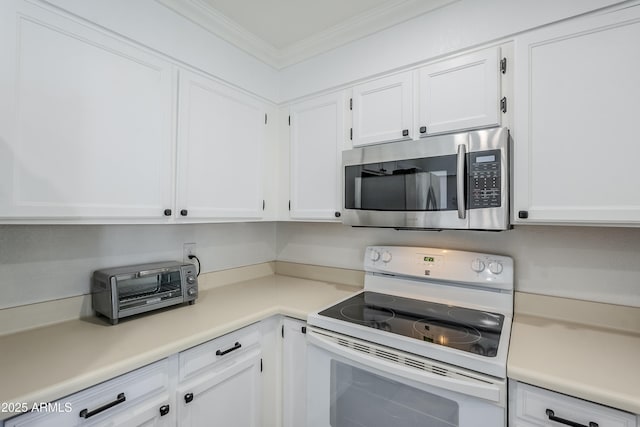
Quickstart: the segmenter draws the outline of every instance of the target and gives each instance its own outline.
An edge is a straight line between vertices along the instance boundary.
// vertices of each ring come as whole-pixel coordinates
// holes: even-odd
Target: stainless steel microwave
[[[343,223],[354,226],[361,226],[424,229],[449,229],[504,230],[509,227],[509,132],[507,128],[493,128],[454,134],[429,137],[414,141],[396,142],[362,147],[343,152]]]

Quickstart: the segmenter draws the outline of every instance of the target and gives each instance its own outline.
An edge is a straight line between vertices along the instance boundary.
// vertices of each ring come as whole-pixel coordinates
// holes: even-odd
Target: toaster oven
[[[149,311],[184,303],[194,304],[198,294],[198,287],[196,269],[193,264],[169,261],[111,268],[94,271],[92,282],[92,305],[95,312],[108,318],[112,324],[117,324],[119,319]]]

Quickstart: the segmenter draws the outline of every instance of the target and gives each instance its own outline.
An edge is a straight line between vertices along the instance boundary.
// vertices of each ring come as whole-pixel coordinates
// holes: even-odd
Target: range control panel
[[[382,273],[386,275],[411,277],[469,284],[475,284],[500,289],[513,290],[513,261],[510,257],[480,253],[431,248],[392,246],[370,246],[365,249],[364,267],[365,271],[375,273]]]
[[[469,205],[470,209],[479,208],[501,207],[501,165],[500,150],[488,150],[490,151],[472,152],[469,156]]]

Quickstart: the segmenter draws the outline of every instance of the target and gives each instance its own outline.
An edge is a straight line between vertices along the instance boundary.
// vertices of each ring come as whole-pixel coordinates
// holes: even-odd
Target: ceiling
[[[156,0],[213,33],[278,69],[304,60],[310,57],[402,22],[458,0]]]

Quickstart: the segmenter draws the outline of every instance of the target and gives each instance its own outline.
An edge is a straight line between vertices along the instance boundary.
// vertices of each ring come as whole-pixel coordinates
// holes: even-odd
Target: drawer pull
[[[573,427],[599,427],[598,423],[594,422],[589,422],[588,426],[586,425],[558,417],[556,417],[554,411],[550,409],[546,409],[546,415],[548,416],[549,420],[559,423],[567,425]]]
[[[98,408],[92,411],[88,411],[88,409],[84,409],[80,411],[79,416],[83,418],[87,419],[104,411],[113,407],[126,401],[125,393],[121,393],[117,395],[117,399]]]
[[[164,405],[159,408],[160,415],[163,416],[167,415],[170,411],[170,405]]]
[[[185,403],[189,403],[193,401],[194,396],[193,393],[186,393],[184,397]]]
[[[217,356],[222,356],[227,354],[231,352],[241,348],[241,344],[238,342],[236,342],[234,346],[228,349],[223,351],[221,350],[217,350],[216,353]]]

